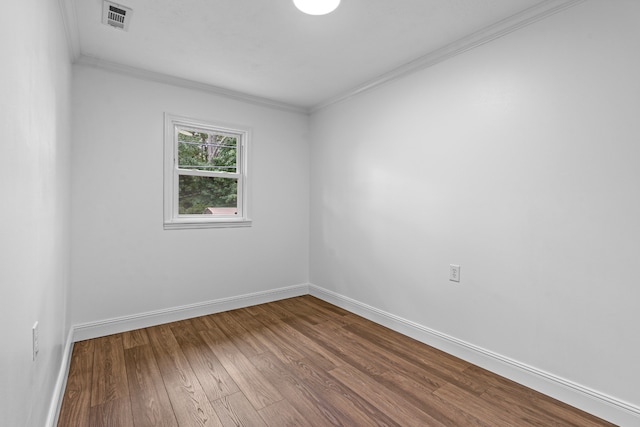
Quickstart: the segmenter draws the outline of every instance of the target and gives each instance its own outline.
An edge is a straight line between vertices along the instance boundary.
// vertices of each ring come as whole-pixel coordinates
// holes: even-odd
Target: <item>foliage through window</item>
[[[249,130],[231,128],[166,114],[165,123],[165,228],[192,228],[249,225],[246,203],[246,148],[248,144]]]

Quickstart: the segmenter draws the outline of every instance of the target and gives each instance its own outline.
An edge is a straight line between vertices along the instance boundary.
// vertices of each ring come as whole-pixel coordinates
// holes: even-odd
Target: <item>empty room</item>
[[[100,426],[640,426],[640,283],[637,278],[640,252],[640,0],[117,0],[23,0],[4,3],[0,39],[1,222],[0,315],[3,345],[0,354],[0,425],[9,427]]]

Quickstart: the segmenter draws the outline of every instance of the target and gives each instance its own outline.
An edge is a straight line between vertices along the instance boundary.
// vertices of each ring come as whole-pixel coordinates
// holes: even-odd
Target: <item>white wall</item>
[[[640,357],[640,289],[636,271],[640,261],[640,24],[640,2],[593,0],[580,5],[449,60],[317,113],[312,116],[310,282],[323,288],[640,407],[637,364]],[[449,264],[461,264],[461,283],[448,282]]]
[[[309,180],[308,175],[308,119],[306,115],[267,108],[210,94],[148,81],[84,66],[75,66],[73,87],[72,208],[72,279],[70,304],[72,324],[82,324],[308,283]],[[253,129],[250,158],[251,212],[253,226],[249,228],[190,230],[163,230],[163,112],[196,118],[248,126]]]
[[[0,136],[0,269],[0,424],[8,426],[44,426],[54,389],[56,374],[60,369],[67,328],[65,322],[67,285],[69,276],[69,100],[71,68],[57,1],[24,0],[3,3],[3,22],[0,26]],[[37,361],[32,361],[31,328],[37,320],[40,325],[40,351]]]
[[[0,193],[3,201],[0,216],[0,336],[6,344],[0,351],[0,420],[7,425],[43,426],[59,369],[68,326],[305,283],[310,272],[312,283],[638,406],[640,397],[633,370],[640,351],[638,302],[640,294],[634,274],[640,255],[639,137],[640,129],[639,2],[593,0],[465,54],[312,116],[313,144],[309,152],[306,117],[228,99],[79,66],[74,68],[73,105],[69,112],[70,68],[55,2],[24,1],[5,4],[5,14],[13,18],[0,27],[0,118]],[[254,131],[252,157],[253,227],[246,229],[162,230],[162,112],[166,112],[251,126]],[[31,325],[40,321],[40,354],[37,362],[31,362]],[[453,286],[447,279],[449,263],[462,264],[462,283]],[[69,116],[73,114],[73,148],[69,154]],[[69,232],[73,255],[69,273]],[[309,183],[311,188],[311,221],[309,225]],[[73,184],[69,192],[70,155]]]

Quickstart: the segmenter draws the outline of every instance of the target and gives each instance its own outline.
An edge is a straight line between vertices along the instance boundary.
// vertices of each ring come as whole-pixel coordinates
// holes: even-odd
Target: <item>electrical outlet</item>
[[[33,361],[35,361],[37,357],[39,350],[39,323],[36,321],[32,329],[32,343],[33,357]]]
[[[456,265],[452,264],[450,266],[450,273],[449,280],[455,282],[460,282],[460,265]]]

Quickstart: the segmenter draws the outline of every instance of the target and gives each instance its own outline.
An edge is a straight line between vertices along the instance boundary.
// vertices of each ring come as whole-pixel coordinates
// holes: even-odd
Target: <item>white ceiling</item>
[[[304,109],[313,109],[407,70],[427,65],[454,52],[486,41],[561,9],[576,0],[343,0],[336,12],[323,16],[308,16],[298,11],[291,0],[119,0],[118,3],[133,9],[129,32],[102,25],[102,0],[65,0],[67,17],[74,16],[70,33],[75,35],[75,50],[79,61],[130,67],[202,84]]]

